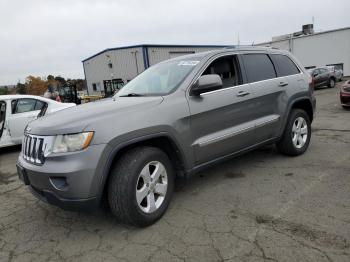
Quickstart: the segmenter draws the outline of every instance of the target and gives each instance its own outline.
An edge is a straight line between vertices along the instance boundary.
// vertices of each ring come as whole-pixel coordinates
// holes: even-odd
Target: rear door
[[[284,108],[283,103],[287,103],[283,99],[289,81],[284,77],[276,78],[277,76],[276,71],[270,57],[265,53],[247,53],[242,55],[243,58],[248,81],[252,91],[252,98],[254,102],[255,143],[257,144],[273,138],[277,136],[281,122],[282,109]]]
[[[191,116],[192,147],[195,153],[196,164],[200,164],[242,149],[248,147],[254,143],[254,125],[253,121],[254,113],[252,106],[252,96],[249,84],[242,84],[242,78],[239,60],[236,55],[226,55],[214,59],[203,71],[202,75],[209,74],[218,74],[221,78],[223,82],[223,88],[202,94],[199,96],[188,96],[188,100]]]

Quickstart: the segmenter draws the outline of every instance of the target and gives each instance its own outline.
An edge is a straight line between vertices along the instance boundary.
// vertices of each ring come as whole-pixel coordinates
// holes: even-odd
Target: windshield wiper
[[[128,94],[119,96],[122,97],[136,97],[145,96],[142,94],[134,93],[130,93]]]

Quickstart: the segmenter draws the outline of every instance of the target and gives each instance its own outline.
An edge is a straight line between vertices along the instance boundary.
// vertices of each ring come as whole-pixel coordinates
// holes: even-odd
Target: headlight
[[[72,134],[62,135],[58,135],[54,138],[52,150],[52,153],[58,153],[71,152],[83,150],[89,146],[93,137],[93,132],[84,132],[82,133]]]

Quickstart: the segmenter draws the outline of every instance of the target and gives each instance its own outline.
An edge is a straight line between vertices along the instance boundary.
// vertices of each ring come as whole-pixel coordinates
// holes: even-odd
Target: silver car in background
[[[335,67],[337,66],[327,66],[327,69],[328,67],[330,71],[333,72],[334,75],[336,79],[336,81],[342,81],[343,75],[343,70],[340,68]]]

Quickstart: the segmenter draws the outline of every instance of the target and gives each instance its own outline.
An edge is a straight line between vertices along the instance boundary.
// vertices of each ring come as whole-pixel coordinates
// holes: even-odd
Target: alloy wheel
[[[308,136],[308,128],[306,120],[302,117],[297,117],[299,118],[296,118],[293,124],[292,133],[292,137],[293,145],[297,148],[299,149],[303,147],[305,144],[307,140]]]
[[[161,162],[157,161],[153,161],[148,163],[147,163],[141,171],[139,175],[136,187],[136,200],[139,207],[143,212],[148,213],[152,213],[159,209],[164,201],[167,192],[168,182],[168,178],[166,170],[164,166]]]

